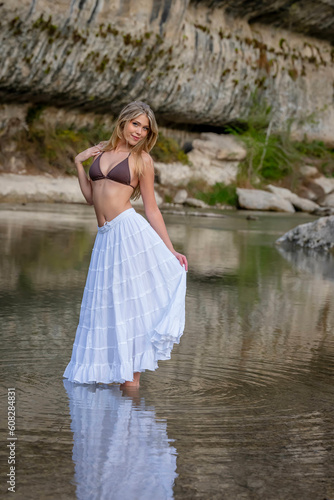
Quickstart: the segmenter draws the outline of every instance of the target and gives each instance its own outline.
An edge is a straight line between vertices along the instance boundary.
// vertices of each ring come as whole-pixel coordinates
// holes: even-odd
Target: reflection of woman
[[[94,206],[98,227],[82,301],[79,323],[74,341],[71,359],[62,376],[74,382],[87,383],[105,383],[122,382],[122,387],[139,385],[140,372],[158,368],[158,359],[169,359],[174,343],[178,343],[184,330],[187,260],[185,256],[175,251],[169,237],[160,211],[157,206],[154,193],[154,166],[149,152],[156,142],[158,131],[153,111],[147,104],[135,101],[126,106],[120,113],[115,129],[109,141],[88,149],[77,155],[75,159],[81,190],[88,203]],[[137,199],[141,193],[147,220],[132,207],[129,199]],[[96,157],[91,166],[88,179],[81,163],[92,156]]]
[[[75,468],[74,481],[76,488],[76,500],[170,500],[174,498],[173,487],[178,476],[177,469],[177,451],[167,433],[167,420],[157,417],[154,406],[146,404],[145,399],[136,391],[122,391],[116,386],[107,389],[97,386],[75,385],[64,379],[64,386],[68,396],[71,421],[71,429],[73,433],[73,445],[72,456]]]

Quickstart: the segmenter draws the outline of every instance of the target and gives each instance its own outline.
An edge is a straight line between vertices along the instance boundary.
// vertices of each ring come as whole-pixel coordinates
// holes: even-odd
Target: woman
[[[184,329],[185,315],[186,277],[188,266],[186,257],[174,250],[154,195],[154,166],[149,152],[157,141],[158,130],[153,111],[146,103],[135,101],[126,106],[121,112],[110,140],[79,153],[75,159],[81,190],[88,203],[94,206],[98,227],[82,301],[79,324],[76,333],[71,359],[63,375],[71,381],[82,383],[121,383],[121,389],[131,386],[139,387],[140,372],[158,368],[157,360],[169,359],[173,344],[179,342]],[[141,194],[147,220],[132,207],[129,199],[137,199]],[[95,158],[90,168],[88,180],[82,162],[93,156]]]

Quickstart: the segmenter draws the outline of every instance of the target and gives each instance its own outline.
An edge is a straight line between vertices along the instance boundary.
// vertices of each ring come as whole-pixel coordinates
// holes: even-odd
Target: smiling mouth
[[[132,135],[133,139],[137,141],[141,138],[139,137],[137,137]]]

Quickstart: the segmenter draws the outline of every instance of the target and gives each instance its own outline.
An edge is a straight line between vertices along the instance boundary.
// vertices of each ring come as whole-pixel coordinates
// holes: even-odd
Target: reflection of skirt
[[[111,221],[98,229],[92,254],[82,301],[79,322],[73,346],[71,359],[62,376],[73,382],[86,383],[106,383],[132,381],[134,372],[158,369],[158,360],[169,359],[174,343],[179,343],[185,324],[186,271],[145,218],[136,212],[133,207],[122,212]]]

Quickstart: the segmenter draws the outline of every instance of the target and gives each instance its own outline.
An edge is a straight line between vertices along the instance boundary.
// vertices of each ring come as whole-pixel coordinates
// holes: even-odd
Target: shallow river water
[[[0,210],[0,280],[1,374],[2,494],[7,492],[8,457],[10,453],[7,424],[7,389],[15,389],[16,421],[15,459],[16,499],[143,500],[187,499],[334,500],[334,260],[331,256],[284,250],[275,246],[275,240],[290,228],[315,219],[307,215],[258,214],[258,220],[248,221],[245,212],[228,212],[224,218],[163,214],[174,247],[188,257],[186,327],[180,343],[173,348],[171,361],[159,361],[159,370],[142,373],[138,393],[121,392],[119,386],[90,386],[70,383],[61,377],[70,358],[90,256],[96,232],[96,221],[91,207],[58,205],[2,206]]]

